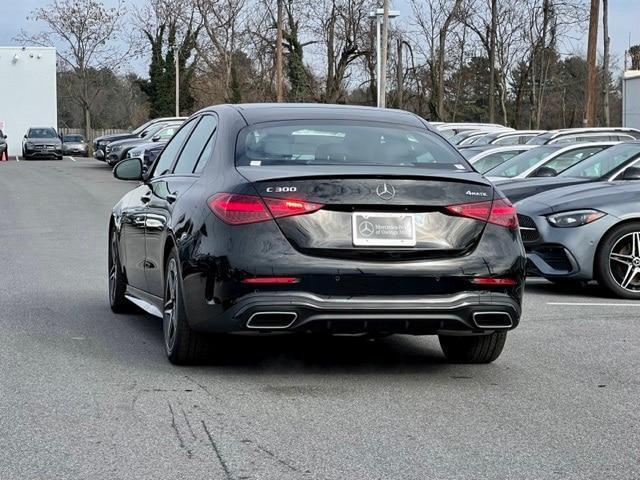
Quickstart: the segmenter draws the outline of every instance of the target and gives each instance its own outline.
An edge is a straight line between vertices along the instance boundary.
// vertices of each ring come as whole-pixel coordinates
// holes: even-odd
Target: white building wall
[[[623,83],[623,100],[622,125],[625,127],[636,128],[640,129],[640,71],[636,70],[632,70],[624,72]]]
[[[0,125],[4,124],[3,131],[8,137],[9,156],[21,155],[22,140],[28,128],[34,126],[44,126],[57,128],[56,54],[55,48],[29,47],[0,47]]]

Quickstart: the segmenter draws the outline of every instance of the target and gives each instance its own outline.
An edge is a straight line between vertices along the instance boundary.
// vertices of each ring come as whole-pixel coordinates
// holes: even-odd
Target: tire
[[[602,240],[597,252],[595,262],[596,278],[600,284],[618,297],[633,299],[640,299],[640,222],[632,222],[613,228]]]
[[[125,313],[131,310],[132,304],[125,298],[126,283],[120,262],[118,248],[117,236],[115,231],[112,227],[109,237],[109,258],[108,262],[109,286],[109,297],[111,310],[115,313]]]
[[[449,362],[457,363],[476,364],[490,363],[497,359],[500,355],[505,344],[507,332],[501,331],[490,334],[478,336],[455,336],[439,335],[439,339],[441,347],[445,356]]]
[[[56,156],[56,160],[63,160],[63,156]]]
[[[174,248],[168,257],[165,267],[163,310],[163,334],[165,351],[170,363],[177,365],[187,365],[196,363],[204,358],[207,350],[204,336],[192,330],[188,323],[183,299],[179,261]]]

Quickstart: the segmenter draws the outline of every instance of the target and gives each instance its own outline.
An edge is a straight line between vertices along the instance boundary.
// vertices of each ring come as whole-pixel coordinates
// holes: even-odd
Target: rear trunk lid
[[[264,198],[294,199],[324,205],[312,213],[275,219],[285,236],[295,248],[307,254],[338,258],[382,259],[387,258],[432,258],[465,254],[473,248],[479,239],[485,226],[485,221],[453,215],[445,208],[454,205],[491,201],[494,194],[492,185],[478,173],[423,168],[348,166],[286,166],[237,167],[238,171],[251,182],[257,194]]]

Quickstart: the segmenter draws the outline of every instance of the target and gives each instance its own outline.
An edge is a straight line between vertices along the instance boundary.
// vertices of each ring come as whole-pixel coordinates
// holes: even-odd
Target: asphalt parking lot
[[[391,337],[375,342],[358,338],[310,339],[295,337],[240,338],[230,341],[225,363],[183,368],[171,366],[163,354],[161,321],[144,314],[117,316],[110,311],[107,295],[107,220],[112,205],[133,185],[114,180],[109,169],[95,160],[65,157],[64,161],[12,161],[0,163],[0,263],[4,275],[0,287],[0,479],[356,479],[640,479],[640,303],[610,298],[595,286],[574,293],[534,279],[528,282],[522,324],[510,334],[503,354],[494,364],[474,366],[447,365],[435,338]]]

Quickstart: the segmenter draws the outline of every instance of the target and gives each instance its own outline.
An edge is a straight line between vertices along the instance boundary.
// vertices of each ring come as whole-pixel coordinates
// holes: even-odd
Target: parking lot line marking
[[[556,306],[621,306],[640,307],[640,303],[608,303],[586,302],[547,302],[547,305]]]
[[[19,162],[20,161],[18,156],[16,156],[16,162]]]
[[[77,161],[73,158],[75,157],[70,156],[69,158],[74,162],[75,162]]]

